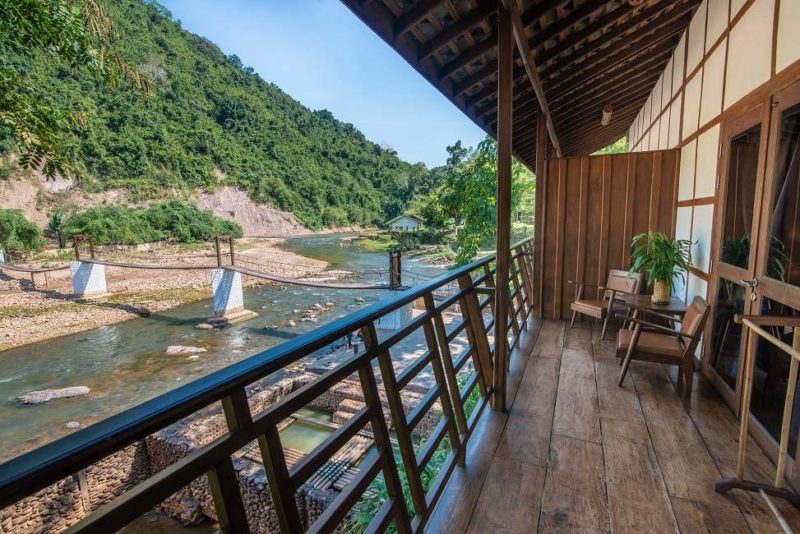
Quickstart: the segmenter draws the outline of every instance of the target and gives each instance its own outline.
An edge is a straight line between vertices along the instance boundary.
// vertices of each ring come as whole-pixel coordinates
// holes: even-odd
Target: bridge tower
[[[216,250],[218,267],[211,270],[214,316],[206,320],[205,324],[217,327],[247,320],[256,317],[257,313],[244,308],[242,284],[242,274],[234,270],[225,268],[222,263],[221,239],[228,241],[231,266],[234,266],[234,238],[216,236],[214,240]]]
[[[389,289],[383,289],[379,290],[379,299],[384,300],[390,298],[395,295],[397,291],[401,291],[405,289],[402,285],[402,257],[400,248],[389,250]],[[384,330],[398,330],[412,320],[413,312],[413,303],[409,303],[379,318],[376,322],[377,327]]]

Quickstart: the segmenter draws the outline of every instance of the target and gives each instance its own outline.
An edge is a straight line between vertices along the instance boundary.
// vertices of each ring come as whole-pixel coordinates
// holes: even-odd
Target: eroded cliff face
[[[241,226],[245,236],[273,237],[303,234],[309,232],[292,213],[283,211],[268,204],[262,204],[252,201],[244,190],[233,186],[223,186],[212,192],[199,192],[199,206],[222,218],[236,222]]]
[[[82,190],[75,181],[61,178],[48,181],[36,173],[24,173],[5,179],[0,179],[0,208],[21,209],[27,218],[44,227],[47,223],[51,213],[57,210],[68,212],[97,205],[122,204],[131,207],[163,202],[178,196],[184,200],[197,202],[200,207],[211,211],[219,217],[237,222],[242,228],[245,236],[264,236],[269,237],[295,235],[310,233],[292,213],[283,211],[273,206],[252,201],[244,190],[234,186],[222,186],[213,191],[180,191],[164,190],[162,197],[146,201],[137,201],[131,191],[124,189],[110,189],[100,192],[92,193]]]

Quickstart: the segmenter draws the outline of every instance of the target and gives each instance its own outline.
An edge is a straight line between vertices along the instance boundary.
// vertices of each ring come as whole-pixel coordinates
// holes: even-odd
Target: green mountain
[[[124,86],[114,89],[87,75],[46,59],[35,62],[28,73],[43,98],[66,108],[86,113],[87,124],[66,137],[66,153],[84,172],[83,189],[128,188],[141,198],[162,198],[172,189],[212,189],[221,185],[242,185],[254,201],[270,203],[293,213],[309,227],[375,223],[399,213],[411,194],[410,186],[428,173],[424,165],[404,162],[392,151],[370,141],[352,125],[336,120],[328,110],[312,111],[255,73],[235,56],[226,57],[216,45],[181,28],[166,9],[156,3],[137,0],[103,0],[104,5],[118,27],[119,39],[115,47],[124,58],[156,80],[156,97],[149,98]],[[8,136],[1,146],[10,149]]]

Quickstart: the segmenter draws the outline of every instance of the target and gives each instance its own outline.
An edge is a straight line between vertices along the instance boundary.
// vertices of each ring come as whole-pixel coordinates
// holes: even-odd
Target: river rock
[[[199,323],[195,328],[200,329],[207,329],[209,330],[214,328],[213,325],[209,324],[205,322],[201,322],[203,323]]]
[[[365,300],[363,297],[355,297],[354,300],[356,302],[362,303],[366,301]]]
[[[59,389],[48,389],[29,392],[19,396],[15,400],[22,404],[39,404],[47,402],[54,399],[75,397],[76,396],[84,396],[90,394],[90,388],[85,386],[76,386]]]
[[[165,351],[166,354],[192,354],[208,352],[206,348],[190,346],[178,345],[169,345]]]
[[[293,327],[296,326],[296,322],[293,320],[289,320],[287,324],[288,324],[289,327]]]
[[[77,421],[71,421],[66,423],[66,428],[73,429],[79,428],[81,427],[81,423]]]

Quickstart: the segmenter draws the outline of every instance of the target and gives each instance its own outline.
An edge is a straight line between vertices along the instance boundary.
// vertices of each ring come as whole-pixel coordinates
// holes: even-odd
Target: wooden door
[[[715,230],[712,242],[712,266],[709,286],[712,314],[705,335],[705,351],[702,365],[704,372],[734,410],[738,412],[738,393],[741,381],[740,364],[743,359],[742,328],[733,321],[735,314],[748,314],[752,312],[755,285],[758,243],[753,237],[759,235],[769,117],[767,105],[761,104],[744,113],[724,122],[721,129],[717,187]]]
[[[800,317],[800,81],[774,95],[772,102],[764,188],[756,258],[754,300],[750,312],[756,315]],[[754,342],[754,384],[750,412],[758,430],[756,436],[769,454],[776,455],[788,382],[790,357],[767,342]],[[800,409],[795,405],[790,430],[789,454],[792,458],[796,458],[800,420]],[[786,327],[767,327],[771,334],[792,345],[793,329]],[[791,472],[793,484],[800,488],[800,474]]]

